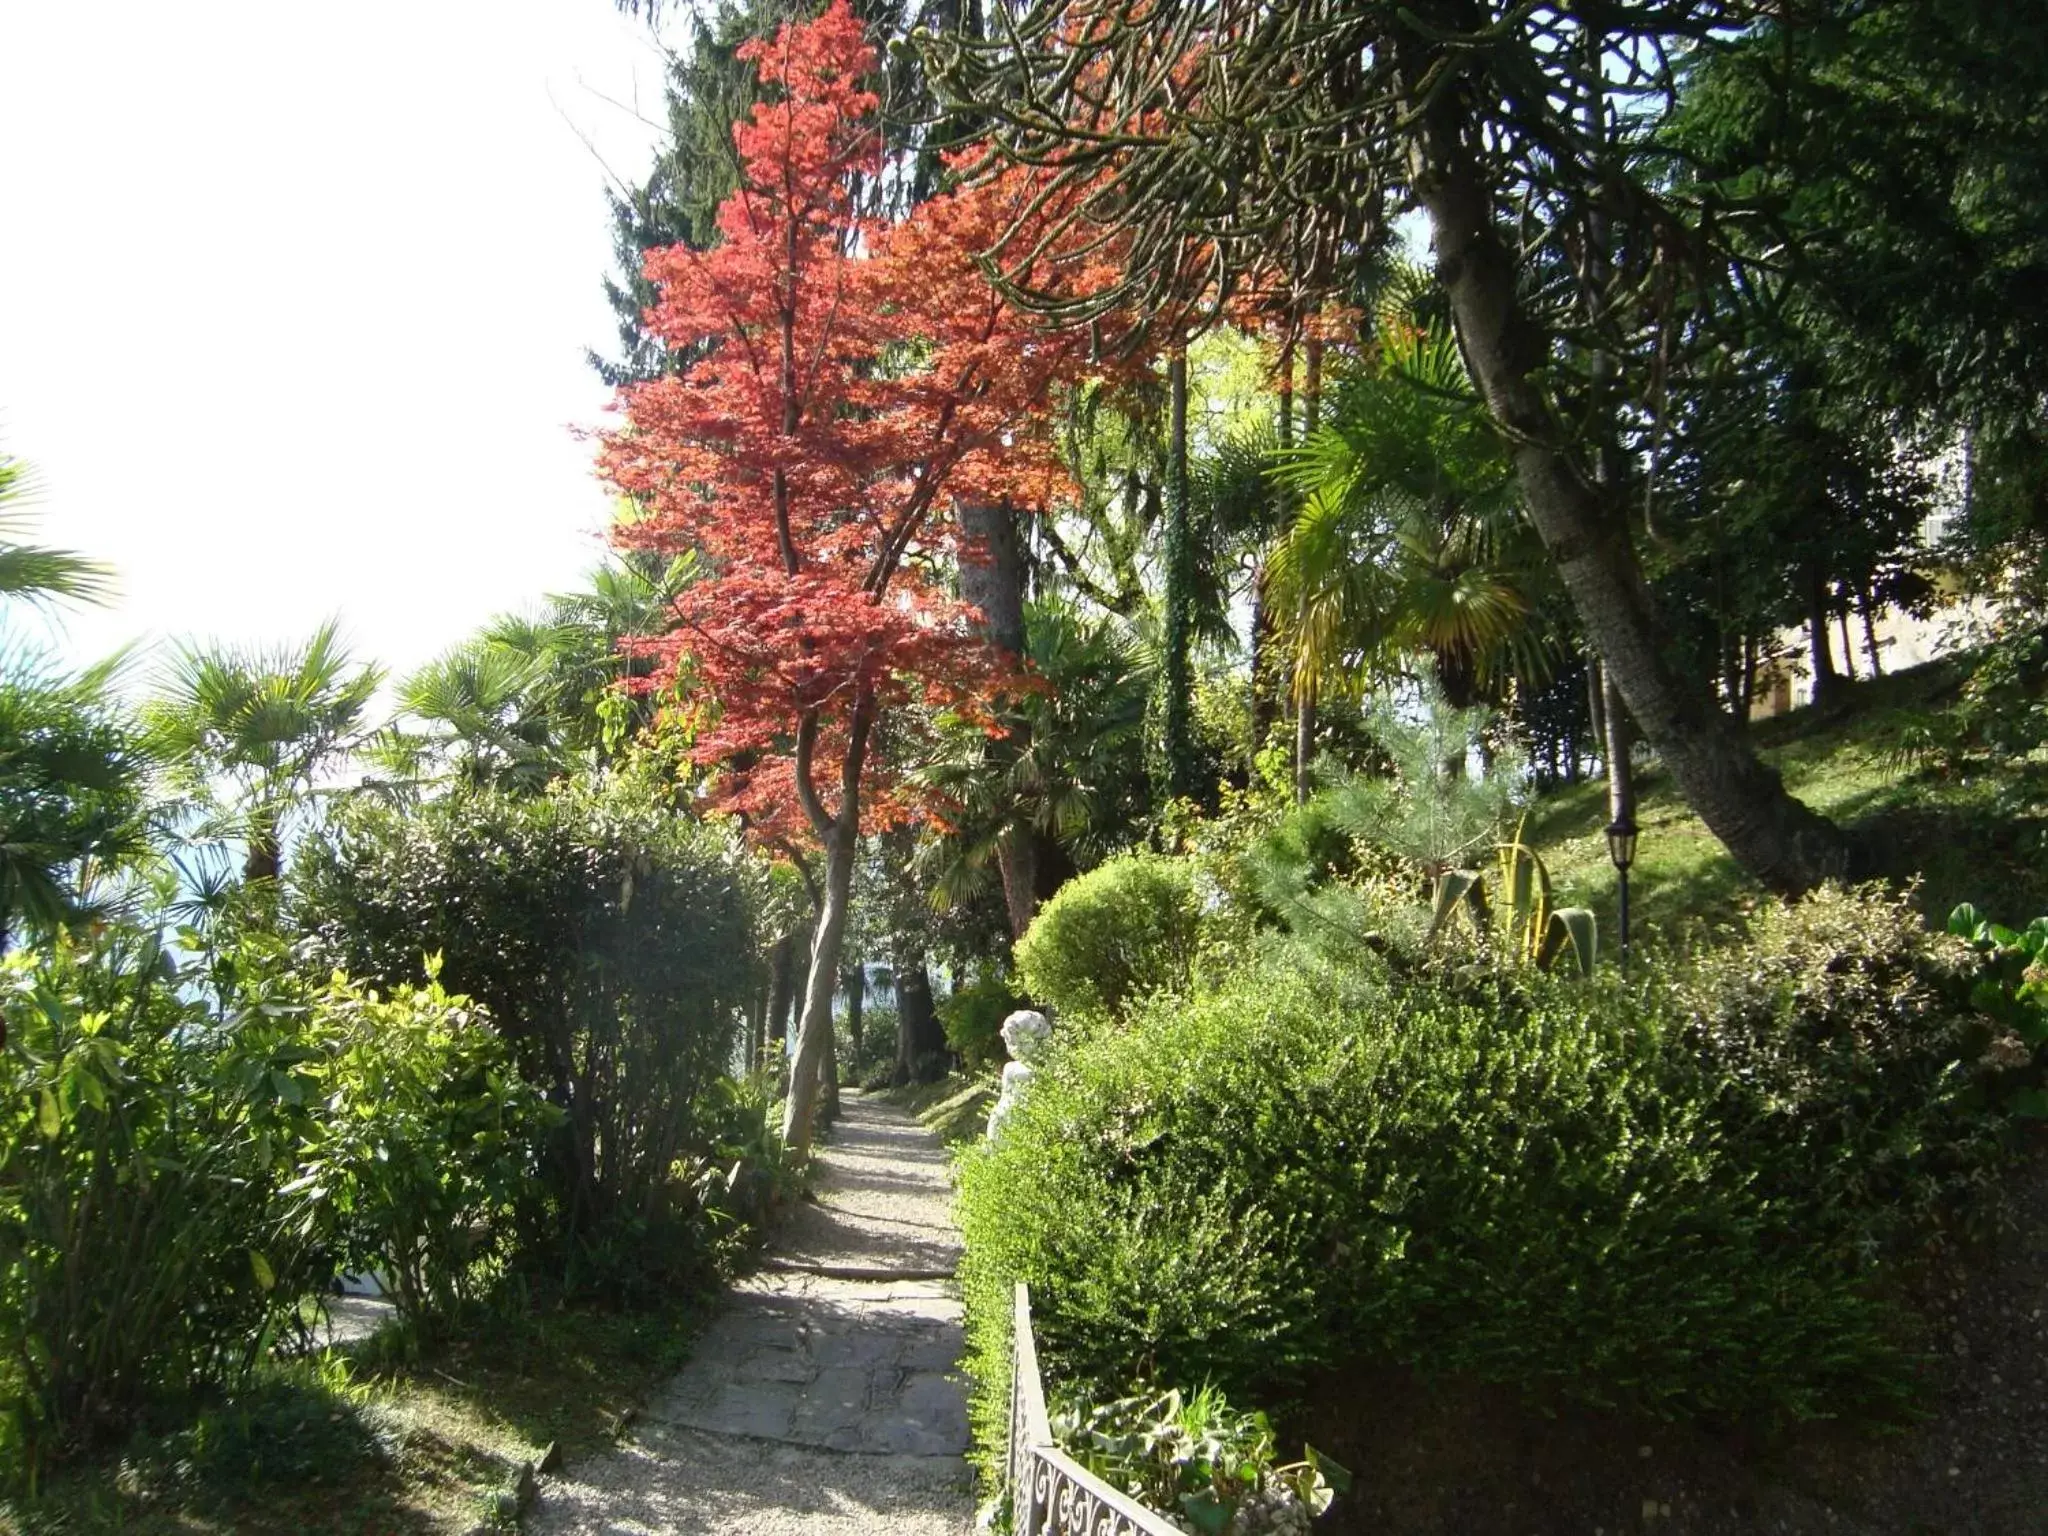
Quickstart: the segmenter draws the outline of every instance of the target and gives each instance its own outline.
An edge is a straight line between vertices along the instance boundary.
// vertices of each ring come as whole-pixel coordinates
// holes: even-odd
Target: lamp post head
[[[1632,818],[1624,816],[1609,824],[1605,830],[1610,858],[1617,870],[1626,873],[1634,861],[1638,836],[1638,827]]]

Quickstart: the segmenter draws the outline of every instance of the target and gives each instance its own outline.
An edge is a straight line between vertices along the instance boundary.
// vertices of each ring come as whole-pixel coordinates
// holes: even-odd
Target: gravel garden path
[[[969,1435],[963,1390],[953,1376],[961,1345],[961,1309],[950,1282],[960,1243],[950,1218],[946,1157],[935,1141],[910,1118],[869,1098],[851,1094],[813,1173],[813,1195],[779,1233],[761,1270],[735,1288],[725,1312],[707,1329],[687,1367],[648,1407],[615,1452],[546,1480],[528,1529],[557,1536],[870,1536],[962,1536],[973,1524],[972,1481],[964,1456]]]

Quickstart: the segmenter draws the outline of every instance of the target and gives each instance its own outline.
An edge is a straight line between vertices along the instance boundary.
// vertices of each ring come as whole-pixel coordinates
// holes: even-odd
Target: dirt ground
[[[1334,1536],[1751,1536],[2048,1536],[2048,1148],[2042,1148],[2015,1178],[2006,1232],[1983,1250],[1948,1261],[1926,1279],[1926,1418],[1907,1429],[1875,1432],[1822,1423],[1775,1436],[1715,1434],[1586,1413],[1544,1418],[1493,1391],[1424,1386],[1399,1377],[1328,1383],[1306,1417],[1310,1440],[1355,1472],[1355,1487],[1317,1528]]]

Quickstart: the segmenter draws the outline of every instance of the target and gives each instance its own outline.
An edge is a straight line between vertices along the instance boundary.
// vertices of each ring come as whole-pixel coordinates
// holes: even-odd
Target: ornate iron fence
[[[1181,1536],[1181,1528],[1098,1478],[1061,1451],[1053,1441],[1040,1378],[1027,1287],[1019,1281],[1015,1291],[1008,1474],[1012,1533],[1024,1536]]]

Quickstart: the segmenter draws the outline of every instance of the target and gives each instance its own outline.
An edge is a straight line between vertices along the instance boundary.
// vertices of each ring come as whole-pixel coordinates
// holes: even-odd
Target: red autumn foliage
[[[720,243],[707,252],[678,247],[650,252],[645,266],[660,295],[647,320],[667,345],[691,359],[679,374],[623,390],[624,428],[605,436],[600,468],[640,509],[614,535],[624,546],[703,553],[712,573],[679,600],[672,632],[643,641],[667,683],[683,654],[717,705],[696,755],[727,768],[725,799],[771,844],[832,840],[893,811],[888,785],[863,787],[870,737],[883,712],[914,699],[969,712],[1006,685],[993,654],[973,636],[974,614],[947,593],[942,560],[958,551],[951,510],[957,498],[1043,506],[1063,480],[1042,416],[1051,385],[1084,365],[1087,343],[1003,302],[975,262],[1028,205],[1028,183],[1017,173],[931,200],[895,225],[861,218],[851,192],[855,177],[886,174],[868,79],[876,60],[845,0],[746,49],[771,95],[735,131],[743,184],[719,211]]]

